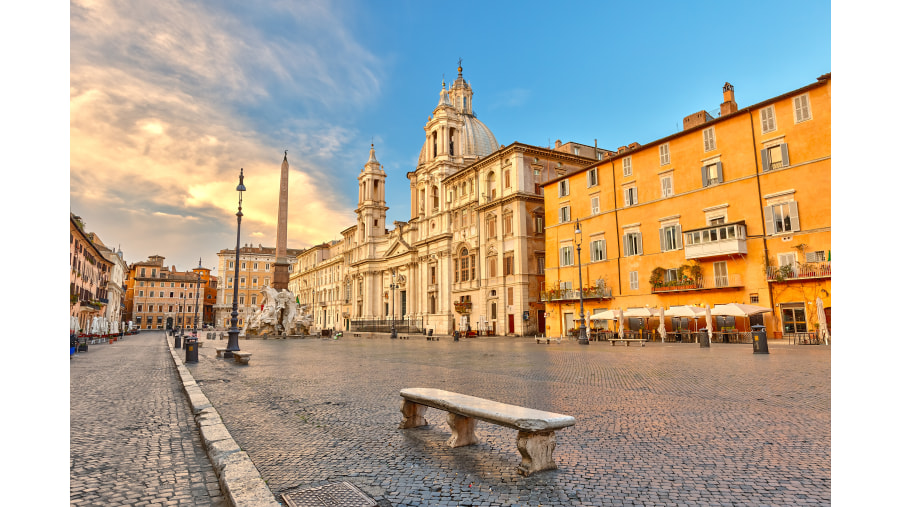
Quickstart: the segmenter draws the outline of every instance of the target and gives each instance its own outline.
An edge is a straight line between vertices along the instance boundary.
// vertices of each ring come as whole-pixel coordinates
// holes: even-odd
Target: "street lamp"
[[[178,310],[176,313],[176,319],[178,322],[176,325],[177,332],[175,338],[175,348],[182,348],[183,335],[184,319],[184,302],[185,294],[182,289],[181,300]],[[178,323],[182,324],[179,327]]]
[[[396,281],[396,273],[394,268],[391,269],[392,278],[392,282],[390,286],[391,290],[391,332],[390,339],[397,339],[397,333],[395,325],[394,315],[395,311],[395,304],[394,291],[397,286]]]
[[[197,268],[195,268],[197,271],[197,280],[195,296],[195,308],[193,324],[193,330],[192,337],[197,338],[197,319],[199,300],[199,289],[201,284],[200,271],[203,269],[202,264],[202,259],[201,257]]]
[[[589,341],[586,332],[584,312],[582,279],[581,266],[581,259],[580,255],[581,249],[582,233],[579,219],[576,219],[575,230],[575,238],[577,246],[578,265],[579,285],[580,315],[580,323],[578,343],[584,345],[588,345]]]
[[[227,346],[223,356],[226,358],[233,358],[233,351],[240,351],[238,343],[238,338],[239,330],[237,326],[238,318],[238,312],[237,308],[238,300],[238,277],[240,266],[239,260],[240,240],[240,228],[242,215],[242,192],[247,190],[243,182],[243,169],[241,168],[239,183],[235,190],[239,192],[239,206],[236,214],[237,218],[237,240],[235,254],[234,286],[232,310],[231,315],[231,326],[228,332],[229,337]]]

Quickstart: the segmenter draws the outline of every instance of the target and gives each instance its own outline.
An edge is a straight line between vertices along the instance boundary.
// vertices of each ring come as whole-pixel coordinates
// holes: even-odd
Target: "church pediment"
[[[384,257],[390,257],[403,254],[413,250],[402,238],[398,238],[391,244],[385,252]]]

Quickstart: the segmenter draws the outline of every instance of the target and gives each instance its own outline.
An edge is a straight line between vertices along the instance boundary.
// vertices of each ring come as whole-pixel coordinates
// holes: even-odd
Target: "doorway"
[[[515,315],[513,314],[508,314],[508,334],[514,334],[515,332],[515,328],[514,323]]]

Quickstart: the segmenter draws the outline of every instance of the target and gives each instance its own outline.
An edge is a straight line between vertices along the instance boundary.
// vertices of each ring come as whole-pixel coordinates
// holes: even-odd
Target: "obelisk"
[[[289,165],[287,159],[287,150],[285,150],[284,159],[281,166],[281,173],[279,197],[278,216],[276,239],[276,255],[273,285],[272,287],[277,291],[284,289],[288,289],[289,279],[289,270],[290,260],[287,256],[287,229],[288,207],[288,185]]]

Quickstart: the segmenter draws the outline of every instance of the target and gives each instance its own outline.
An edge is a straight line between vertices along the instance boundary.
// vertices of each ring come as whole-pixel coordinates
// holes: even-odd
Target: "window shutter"
[[[722,168],[722,164],[721,162],[717,162],[716,164],[718,181],[719,183],[723,183],[724,181],[724,177]]]
[[[681,250],[683,247],[682,243],[682,239],[681,226],[676,224],[675,229],[675,243],[676,249]]]
[[[636,234],[636,243],[637,250],[636,254],[638,255],[642,255],[643,254],[642,247],[642,237],[640,232],[639,232],[637,233]]]
[[[785,167],[790,166],[788,147],[787,143],[783,143],[782,145],[781,143],[782,163],[782,167]]]
[[[789,211],[791,219],[791,231],[795,232],[800,230],[799,221],[798,205],[796,201],[792,201],[789,203]]]
[[[630,244],[628,241],[628,235],[626,234],[622,236],[624,248],[624,254],[626,257],[631,255],[631,251]]]
[[[634,205],[638,204],[638,194],[637,187],[633,187],[632,190],[632,205]]]
[[[774,221],[773,212],[772,206],[768,206],[764,208],[764,214],[765,226],[766,234],[774,234],[775,229],[774,225]]]
[[[599,247],[599,256],[598,260],[605,260],[606,258],[606,253],[605,240],[600,240],[598,241]]]
[[[663,252],[667,251],[665,237],[665,228],[660,228],[659,230],[660,244],[660,251]]]
[[[707,171],[706,166],[702,166],[701,169],[701,173],[702,185],[705,189],[709,184]]]
[[[768,149],[764,147],[760,152],[762,167],[764,172],[770,170],[770,166],[771,164],[768,153]]]

